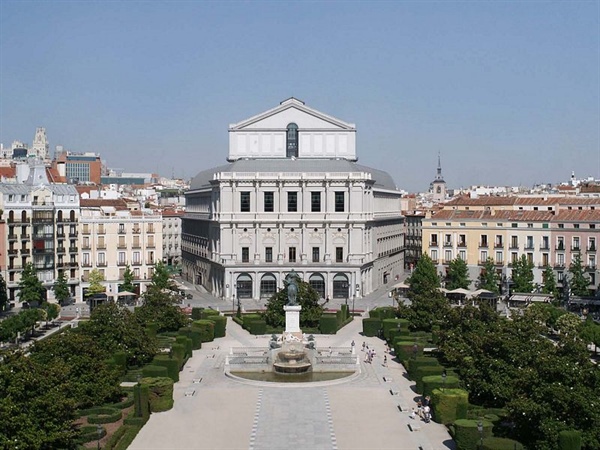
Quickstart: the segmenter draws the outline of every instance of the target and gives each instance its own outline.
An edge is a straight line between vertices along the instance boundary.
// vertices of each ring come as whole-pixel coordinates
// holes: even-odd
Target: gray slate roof
[[[375,186],[383,189],[396,190],[397,188],[393,179],[387,172],[358,164],[352,161],[342,159],[304,158],[275,158],[271,159],[261,158],[259,159],[240,159],[225,165],[213,168],[199,172],[192,180],[190,184],[190,190],[201,189],[209,187],[215,173],[224,172],[267,172],[296,173],[301,172],[320,173],[334,173],[363,172],[370,173]]]

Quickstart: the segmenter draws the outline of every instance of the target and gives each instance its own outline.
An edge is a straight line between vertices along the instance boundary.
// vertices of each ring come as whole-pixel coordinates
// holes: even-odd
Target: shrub
[[[81,426],[78,430],[78,435],[77,442],[81,444],[95,440],[96,440],[100,437],[101,438],[106,435],[106,429],[103,427],[101,427],[101,432],[99,437],[98,433],[98,429],[96,425],[87,425]]]
[[[559,433],[559,439],[558,446],[559,450],[580,450],[582,445],[581,438],[581,432],[574,430],[564,430]]]
[[[242,322],[242,327],[246,329],[248,329],[248,323],[257,320],[262,320],[264,319],[262,315],[258,314],[245,314],[241,316]]]
[[[412,358],[408,360],[408,367],[406,367],[408,376],[411,380],[415,380],[415,372],[419,367],[430,366],[439,366],[440,364],[437,358],[429,356],[420,356],[416,358],[417,359]]]
[[[343,316],[342,322],[346,321],[350,316],[349,306],[346,304],[342,304],[340,308],[340,309],[342,313],[342,318]]]
[[[179,364],[177,360],[172,358],[167,355],[158,355],[153,358],[152,365],[167,367],[167,375],[175,382],[179,382],[179,368],[180,370]]]
[[[396,316],[396,308],[394,307],[389,306],[385,307],[379,307],[372,309],[374,310],[369,311],[369,317],[372,318],[378,318],[384,320],[382,319],[395,318]]]
[[[377,318],[366,318],[362,320],[363,328],[363,334],[368,337],[378,336],[382,325],[381,319]]]
[[[148,322],[146,326],[146,330],[149,337],[156,337],[159,328],[159,324],[154,322]]]
[[[421,379],[423,387],[423,395],[428,396],[432,395],[433,389],[439,389],[443,390],[448,389],[459,388],[459,378],[456,376],[447,375],[445,382],[441,375],[428,375],[430,376],[425,376]],[[435,367],[434,365],[429,367]]]
[[[185,336],[191,339],[192,345],[192,351],[196,350],[201,348],[201,334],[199,330],[190,326],[186,327],[183,327],[178,330],[178,335]]]
[[[197,320],[193,322],[193,327],[198,329],[201,334],[201,342],[210,342],[214,340],[214,324],[211,320],[200,319],[202,320]]]
[[[423,356],[423,344],[418,342],[405,340],[401,336],[400,340],[395,341],[393,345],[396,357],[401,361],[408,360],[413,357]],[[416,354],[414,353],[416,348]]]
[[[220,315],[220,312],[216,310],[209,308],[203,308],[201,312],[201,319],[211,319],[214,317],[212,316],[216,316]]]
[[[149,387],[143,384],[139,385],[139,384],[134,387],[134,409],[135,417],[144,418],[146,421],[149,416],[150,412],[149,407]]]
[[[181,344],[175,343],[171,345],[171,352],[172,358],[178,361],[178,366],[180,370],[183,366],[186,360],[186,353],[185,346]]]
[[[116,366],[120,373],[125,373],[127,370],[127,356],[126,352],[122,351],[115,351],[117,352],[113,353],[112,357]]]
[[[266,321],[264,320],[253,320],[248,322],[248,330],[250,334],[255,335],[262,335],[266,334],[267,326]]]
[[[483,439],[482,450],[523,450],[524,446],[517,441],[508,438],[492,437],[494,436]]]
[[[191,316],[192,320],[198,320],[202,318],[202,312],[204,308],[197,307],[193,307],[192,309]]]
[[[319,325],[319,329],[321,334],[334,334],[338,331],[337,317],[332,314],[323,314],[320,318]]]
[[[192,342],[191,338],[181,334],[176,337],[176,343],[177,343],[184,346],[185,352],[185,357],[186,359],[191,357],[193,349]]]
[[[114,408],[104,407],[99,407],[101,408],[96,408],[97,412],[93,414],[89,414],[87,418],[89,424],[101,424],[112,423],[117,421],[121,419],[122,415],[122,411],[118,409]]]
[[[142,381],[143,385],[147,385],[149,389],[149,403],[151,412],[160,412],[168,410],[173,407],[173,380],[166,377],[157,377],[155,378],[144,378]]]
[[[119,409],[124,409],[129,407],[133,405],[134,401],[132,393],[132,391],[130,391],[125,399],[121,401],[116,403],[112,403],[103,405],[103,406],[108,407]]]
[[[428,377],[434,375],[441,375],[445,369],[443,366],[422,366],[415,370],[415,375],[416,391],[422,394],[424,393],[423,380],[424,377]],[[448,377],[450,376],[448,373]]]
[[[147,365],[142,368],[142,371],[143,377],[166,377],[168,376],[168,372],[167,368],[163,366],[153,365]]]
[[[216,338],[225,337],[226,333],[226,327],[227,319],[225,316],[217,315],[213,314],[206,318],[214,323],[214,337]]]
[[[454,422],[454,439],[457,446],[457,450],[477,450],[480,442],[480,435],[477,426],[478,422],[477,420],[463,419],[459,419]],[[487,421],[482,421],[483,429],[483,433],[482,435],[484,439],[492,436],[492,423]]]
[[[431,402],[432,406],[434,420],[439,423],[448,424],[458,419],[467,419],[468,397],[468,392],[461,389],[449,389],[439,390],[435,389],[431,394],[432,400]]]
[[[387,318],[386,319],[382,319],[382,323],[383,335],[385,339],[393,342],[391,336],[392,330],[396,334],[402,331],[408,331],[409,321],[405,319]]]

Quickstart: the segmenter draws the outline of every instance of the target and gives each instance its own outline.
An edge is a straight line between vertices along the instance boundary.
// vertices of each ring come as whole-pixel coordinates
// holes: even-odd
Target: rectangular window
[[[432,249],[434,250],[431,250],[431,258],[434,263],[437,263],[438,261],[438,251],[436,249]]]
[[[139,264],[141,261],[141,253],[138,251],[134,252],[133,253],[133,263],[135,264]]]
[[[250,192],[241,192],[240,195],[240,211],[243,212],[250,212]]]
[[[466,261],[466,251],[462,250],[460,250],[459,253],[459,258],[464,261]]]
[[[511,255],[511,263],[513,264],[517,262],[518,258],[518,253],[516,252],[512,252]]]
[[[466,235],[460,233],[459,238],[458,246],[463,247],[467,246],[466,245]]]
[[[272,247],[266,247],[265,250],[265,261],[269,263],[273,261],[273,256]]]
[[[496,252],[496,264],[503,264],[503,253],[501,252]]]
[[[124,252],[118,252],[118,262],[121,266],[121,264],[125,264],[126,258],[126,253]]]
[[[545,267],[549,265],[549,254],[547,253],[543,253],[542,256],[542,265]]]
[[[526,241],[526,249],[533,249],[534,247],[534,240],[533,236],[527,236]]]
[[[297,192],[288,192],[287,195],[288,212],[297,212]]]
[[[574,224],[574,228],[577,229],[579,229],[579,224]]]
[[[344,254],[343,247],[336,247],[336,262],[340,263],[344,261]]]
[[[242,247],[242,262],[246,263],[249,262],[249,247]]]
[[[321,193],[319,192],[311,192],[311,212],[320,212],[321,210]]]
[[[105,253],[101,252],[102,253],[98,253],[98,264],[101,265],[105,265],[106,262],[105,257]]]
[[[488,236],[486,235],[481,235],[481,238],[480,247],[488,247]]]
[[[564,242],[564,237],[560,236],[558,237],[557,238],[557,250],[563,250],[565,249]]]
[[[121,233],[125,233],[125,225],[123,224],[119,224],[118,231],[118,233],[123,234]]]
[[[432,234],[431,237],[431,245],[436,246],[437,246],[438,242],[437,241],[437,234]]]
[[[289,262],[296,262],[296,247],[289,247],[288,252],[288,258]]]
[[[511,236],[511,248],[518,248],[518,237],[516,236]]]
[[[558,227],[559,229],[563,229],[564,228],[564,224],[558,224]]]
[[[445,250],[445,252],[444,263],[447,264],[451,261],[452,261],[452,251],[450,250]]]
[[[482,264],[486,262],[488,258],[488,252],[486,251],[481,251],[480,256],[480,263],[482,263]]]
[[[527,261],[531,264],[533,264],[533,253],[527,253]]]
[[[335,212],[344,212],[344,192],[342,191],[343,192],[336,191],[335,194]]]
[[[513,223],[511,224],[512,228],[517,228],[518,226],[518,224],[517,223]]]
[[[312,262],[319,262],[320,258],[320,248],[318,247],[313,247],[312,250]]]
[[[264,192],[264,212],[273,212],[274,210],[274,193],[272,192]]]

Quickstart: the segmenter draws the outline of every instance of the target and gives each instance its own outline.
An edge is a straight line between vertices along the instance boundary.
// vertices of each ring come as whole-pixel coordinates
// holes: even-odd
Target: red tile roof
[[[96,208],[103,207],[113,207],[119,210],[128,210],[126,203],[121,199],[80,199],[80,207]]]

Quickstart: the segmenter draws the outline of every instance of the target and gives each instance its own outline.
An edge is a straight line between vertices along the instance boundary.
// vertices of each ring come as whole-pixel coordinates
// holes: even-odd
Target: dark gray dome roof
[[[199,172],[191,181],[189,190],[203,189],[210,187],[210,183],[214,178],[214,174],[221,172],[267,172],[296,173],[301,172],[320,173],[318,172],[329,173],[363,172],[370,173],[375,186],[383,189],[394,190],[398,190],[392,178],[387,172],[360,165],[354,162],[343,159],[301,158],[275,158],[271,159],[263,158],[258,159],[240,159],[225,165],[216,167]]]

